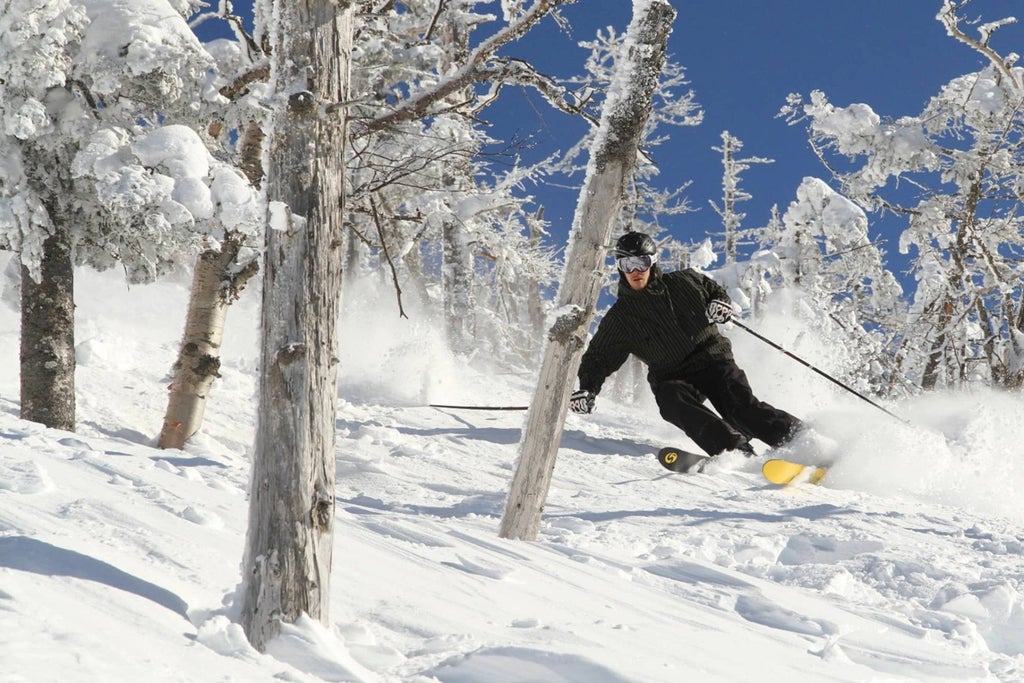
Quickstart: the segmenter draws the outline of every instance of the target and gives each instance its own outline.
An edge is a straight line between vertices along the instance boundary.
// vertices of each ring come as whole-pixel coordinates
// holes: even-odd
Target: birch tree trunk
[[[21,267],[20,415],[22,419],[41,423],[51,428],[73,431],[75,427],[76,406],[75,398],[74,303],[74,272],[67,228],[54,221],[55,233],[44,241],[39,282],[34,281],[25,266]]]
[[[602,273],[613,225],[619,214],[627,184],[634,171],[638,147],[651,107],[675,12],[665,0],[653,0],[645,6],[635,5],[639,12],[633,18],[624,42],[629,47],[628,53],[620,56],[591,155],[591,159],[576,211],[567,249],[565,274],[557,302],[559,314],[548,332],[548,343],[520,445],[517,466],[501,523],[500,537],[524,540],[536,540],[564,425],[564,418],[587,331],[594,313],[602,281]]]
[[[352,41],[353,3],[327,0],[277,0],[273,9],[271,83],[281,102],[273,111],[265,162],[269,222],[264,259],[261,362],[257,430],[254,449],[247,545],[244,560],[241,623],[252,645],[261,652],[280,629],[280,621],[293,622],[304,613],[327,624],[333,539],[338,305],[340,297],[345,121],[337,104],[347,99]]]
[[[228,235],[222,242],[219,251],[205,251],[198,257],[195,267],[183,338],[178,357],[173,367],[174,376],[169,389],[169,400],[158,444],[160,448],[183,448],[185,441],[198,431],[202,423],[208,393],[213,382],[219,375],[221,346],[228,307],[255,271],[254,267],[233,272],[242,244],[237,236]]]

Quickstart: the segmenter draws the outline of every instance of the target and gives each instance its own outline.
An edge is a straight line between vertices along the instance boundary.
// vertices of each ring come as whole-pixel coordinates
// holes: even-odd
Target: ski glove
[[[721,300],[713,300],[708,304],[707,313],[707,318],[710,323],[726,323],[730,321],[733,315],[733,309],[729,303]]]
[[[596,395],[589,391],[581,389],[571,393],[569,406],[573,413],[582,414],[589,414],[593,412],[595,404]]]

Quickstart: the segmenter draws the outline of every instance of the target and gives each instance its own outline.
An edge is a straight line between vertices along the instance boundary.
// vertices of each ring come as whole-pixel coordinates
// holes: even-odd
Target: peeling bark
[[[354,5],[323,0],[275,2],[272,84],[275,92],[290,93],[289,106],[275,110],[267,139],[265,188],[272,212],[284,214],[286,225],[274,224],[267,233],[265,250],[258,419],[254,451],[240,621],[252,645],[261,652],[280,629],[281,621],[293,623],[303,614],[328,624],[333,535],[338,306],[340,298],[344,204],[344,155],[346,134],[344,117],[320,115],[327,105],[347,100]]]

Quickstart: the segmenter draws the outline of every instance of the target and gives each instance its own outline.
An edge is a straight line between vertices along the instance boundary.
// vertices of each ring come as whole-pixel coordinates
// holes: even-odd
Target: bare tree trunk
[[[444,220],[442,228],[443,261],[442,282],[446,334],[449,346],[454,352],[467,353],[471,351],[475,338],[475,304],[473,292],[474,277],[472,248],[468,241],[467,228],[453,219]],[[453,191],[449,185],[448,190]]]
[[[602,280],[602,270],[614,222],[620,213],[624,192],[635,168],[637,152],[665,56],[666,44],[675,12],[665,0],[654,0],[633,18],[624,43],[633,46],[618,66],[591,155],[591,161],[581,194],[567,250],[565,279],[560,288],[557,306],[562,313],[548,331],[548,343],[520,445],[517,466],[501,524],[501,537],[535,541],[551,479],[564,424],[564,418],[589,323],[592,319]]]
[[[22,265],[21,290],[20,385],[21,418],[43,424],[48,427],[70,431],[75,430],[74,271],[67,229],[54,222],[56,233],[44,240],[40,282],[34,281],[26,268]]]
[[[208,392],[215,378],[219,377],[220,351],[228,308],[251,276],[255,274],[257,262],[252,260],[251,266],[238,272],[232,272],[242,245],[239,236],[229,235],[222,242],[220,250],[203,252],[198,258],[195,266],[184,334],[178,357],[173,368],[174,377],[169,388],[169,400],[158,444],[160,448],[182,448],[187,439],[197,432],[202,423]]]
[[[249,525],[243,571],[241,622],[252,645],[262,651],[280,629],[280,621],[293,622],[304,613],[328,624],[333,533],[338,310],[341,284],[345,118],[336,104],[347,100],[354,4],[324,0],[278,0],[274,7],[272,83],[274,91],[288,100],[276,108],[268,138],[266,191],[270,214],[264,261],[260,395],[250,494]]]
[[[466,195],[474,191],[472,158],[477,152],[474,145],[447,156],[443,162],[442,189],[448,196],[447,206],[449,213],[443,221],[441,238],[443,263],[442,274],[442,287],[446,334],[450,349],[459,353],[469,353],[475,345],[476,337],[474,284],[475,280],[472,228],[457,215],[457,207]],[[446,72],[465,64],[469,54],[469,33],[452,15],[450,11],[446,11],[444,17],[444,51],[442,71]],[[461,139],[470,139],[471,123],[465,117],[449,115],[446,129],[454,147],[462,147]],[[452,105],[470,100],[469,87],[454,92],[445,100]]]

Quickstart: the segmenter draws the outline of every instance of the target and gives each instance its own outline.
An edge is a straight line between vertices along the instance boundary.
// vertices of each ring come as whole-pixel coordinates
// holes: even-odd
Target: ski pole
[[[868,403],[903,423],[909,425],[913,424],[907,420],[895,414],[859,392],[824,372],[803,359],[788,351],[780,345],[763,336],[752,329],[734,319],[729,321],[769,345],[822,376]]]
[[[528,410],[529,406],[490,406],[468,405],[456,405],[434,404],[427,405],[432,408],[447,409],[474,410],[516,411],[521,411]]]

